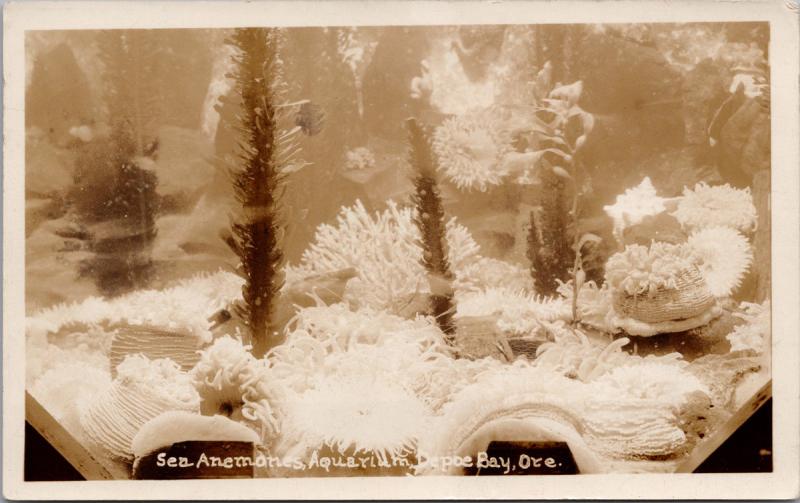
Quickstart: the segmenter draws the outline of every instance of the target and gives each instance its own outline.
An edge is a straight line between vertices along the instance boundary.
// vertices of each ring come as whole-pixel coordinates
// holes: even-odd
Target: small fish
[[[313,136],[320,133],[322,130],[325,117],[323,109],[319,106],[310,102],[304,102],[299,107],[299,109],[295,117],[295,125],[301,128],[302,132],[308,136]]]

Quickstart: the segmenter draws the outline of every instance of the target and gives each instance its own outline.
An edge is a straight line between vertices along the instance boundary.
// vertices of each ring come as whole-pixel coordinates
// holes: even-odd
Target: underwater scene
[[[742,408],[771,376],[770,84],[768,23],[500,25],[30,31],[26,35],[25,169],[26,387],[30,398],[112,478],[294,477],[667,472],[692,471],[729,433]]]

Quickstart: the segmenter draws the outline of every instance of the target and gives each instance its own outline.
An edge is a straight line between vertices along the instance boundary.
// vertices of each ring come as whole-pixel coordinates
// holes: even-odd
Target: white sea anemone
[[[448,179],[461,189],[475,189],[486,191],[489,186],[499,185],[507,174],[504,170],[502,160],[511,149],[508,139],[501,133],[502,127],[498,120],[488,113],[455,116],[446,120],[435,130],[433,138],[433,149],[438,158],[438,167]]]
[[[631,364],[619,366],[588,384],[586,392],[589,397],[584,414],[586,435],[594,449],[613,457],[632,458],[660,458],[673,456],[680,452],[687,440],[678,413],[694,394],[710,392],[706,386],[685,368],[685,362],[649,361],[645,359]]]
[[[422,250],[419,244],[419,231],[412,218],[414,211],[410,208],[401,208],[389,200],[386,211],[369,214],[358,200],[353,207],[343,207],[337,218],[336,225],[323,224],[318,227],[314,241],[304,253],[298,265],[287,267],[287,284],[309,275],[351,268],[357,270],[357,276],[348,281],[343,298],[357,307],[368,307],[387,310],[396,314],[406,312],[415,299],[429,292],[428,278],[421,262]],[[449,263],[456,275],[478,257],[478,246],[472,238],[468,230],[451,219],[446,225]]]
[[[699,267],[705,278],[711,293],[717,297],[728,297],[739,286],[753,259],[752,249],[746,237],[736,230],[728,227],[711,227],[696,232],[689,237],[688,244],[700,259]]]
[[[317,381],[335,375],[388,376],[392,381],[412,383],[432,365],[441,360],[451,359],[451,351],[444,341],[443,335],[431,318],[406,319],[380,311],[365,308],[357,311],[352,311],[344,304],[301,309],[290,325],[290,331],[285,342],[274,348],[268,355],[272,376],[281,381],[283,386],[296,392],[302,392],[314,386]]]
[[[481,291],[464,293],[457,296],[457,309],[456,318],[490,316],[497,315],[497,327],[501,330],[511,333],[522,334],[528,334],[539,328],[543,322],[548,322],[558,320],[568,320],[571,316],[571,307],[560,297],[551,298],[541,297],[521,291],[515,291],[504,288],[489,288]]]
[[[701,181],[692,189],[685,188],[681,199],[676,210],[673,214],[687,230],[698,230],[711,227],[723,226],[732,228],[745,233],[753,231],[757,223],[757,214],[749,188],[741,189],[732,188],[729,184],[714,186],[710,186]]]
[[[693,249],[685,245],[676,245],[659,242],[653,242],[650,247],[638,245],[629,245],[622,251],[611,256],[606,264],[605,277],[612,289],[621,290],[632,296],[646,293],[660,288],[669,289],[676,288],[675,280],[678,274],[687,268],[696,265],[698,258],[694,253]]]
[[[457,291],[476,291],[493,288],[505,288],[509,290],[532,292],[534,288],[533,281],[527,269],[515,264],[488,257],[481,257],[468,264],[461,270],[453,285]]]
[[[275,408],[280,399],[280,391],[272,378],[264,361],[254,358],[247,347],[239,340],[225,336],[218,339],[210,346],[202,351],[200,360],[192,370],[191,375],[195,387],[201,399],[201,411],[206,415],[221,414],[244,423],[259,433],[263,441],[273,439],[279,431],[279,423]]]
[[[588,281],[582,284],[578,293],[577,312],[580,322],[610,334],[619,332],[619,327],[614,324],[613,297],[609,284],[605,283],[600,287],[593,281]],[[557,292],[564,297],[566,305],[571,305],[574,292],[572,280],[565,282],[559,282]]]
[[[390,460],[404,456],[415,448],[418,436],[428,425],[429,411],[417,396],[395,381],[378,377],[367,379],[362,376],[349,376],[341,377],[332,375],[318,382],[316,386],[289,399],[287,405],[286,427],[276,452],[286,456],[289,452],[297,455],[327,446],[336,451],[374,454],[381,460]]]
[[[615,204],[604,206],[604,210],[614,222],[614,233],[620,242],[624,229],[641,222],[645,217],[658,214],[666,210],[665,199],[658,196],[650,178],[646,176],[638,186],[628,189],[616,198]]]
[[[592,385],[592,396],[599,399],[624,397],[645,400],[655,400],[663,406],[679,406],[684,402],[688,394],[697,391],[708,393],[709,389],[696,377],[685,369],[685,365],[678,365],[655,361],[642,360],[632,364],[619,366],[602,376],[596,379]]]
[[[91,326],[105,323],[126,322],[133,325],[151,325],[167,330],[182,330],[195,335],[199,341],[209,342],[211,338],[207,320],[209,316],[241,296],[242,278],[229,272],[220,271],[213,274],[201,274],[186,280],[179,281],[175,285],[162,290],[140,290],[112,299],[90,297],[78,303],[58,305],[38,312],[27,318],[26,323],[27,332],[54,333],[66,325],[75,324]]]

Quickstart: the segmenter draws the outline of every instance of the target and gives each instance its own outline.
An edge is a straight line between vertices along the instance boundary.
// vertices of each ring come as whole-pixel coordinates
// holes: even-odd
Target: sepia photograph
[[[16,105],[5,90],[4,268],[20,280],[4,279],[4,438],[17,431],[12,475],[5,444],[4,484],[111,480],[106,496],[125,481],[159,480],[175,492],[139,494],[136,484],[117,497],[140,498],[185,494],[206,479],[230,479],[216,497],[254,497],[283,480],[282,492],[316,483],[318,494],[364,497],[358,487],[418,487],[417,497],[471,497],[445,488],[474,479],[493,497],[543,497],[538,483],[605,483],[605,494],[632,498],[653,492],[613,487],[643,476],[680,478],[692,492],[710,474],[734,474],[762,482],[789,469],[783,494],[797,493],[797,263],[797,33],[783,47],[771,16],[782,13],[797,30],[797,13],[775,1],[765,15],[622,20],[580,17],[539,20],[533,15],[547,3],[520,2],[502,13],[533,12],[528,23],[509,15],[480,18],[483,3],[468,4],[477,16],[458,18],[441,1],[421,25],[413,15],[354,22],[358,2],[341,2],[340,16],[271,22],[267,1],[256,18],[218,25],[212,18],[230,6],[210,3],[187,24],[140,25],[155,9],[124,3],[102,7],[115,22],[24,23],[8,52],[17,50]],[[411,493],[370,490],[374,498],[392,498]],[[191,10],[189,1],[166,14]],[[311,495],[299,488],[283,497]]]

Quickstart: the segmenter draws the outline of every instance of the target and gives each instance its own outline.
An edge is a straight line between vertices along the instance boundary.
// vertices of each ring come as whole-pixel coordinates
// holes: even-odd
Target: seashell
[[[701,272],[695,265],[680,270],[674,277],[674,288],[659,287],[638,295],[631,295],[623,290],[619,290],[614,293],[614,309],[619,315],[648,323],[659,323],[677,320],[684,320],[696,317],[707,311],[715,305],[715,300],[709,289]]]
[[[151,361],[139,354],[127,357],[118,368],[118,375],[109,388],[80,413],[80,423],[91,444],[115,459],[126,461],[133,461],[133,454],[131,444],[134,437],[145,423],[167,411],[180,410],[199,413],[199,398],[188,375],[180,370],[176,363],[166,359]]]
[[[131,355],[140,354],[152,360],[168,358],[178,364],[181,370],[188,371],[200,360],[198,338],[192,335],[166,331],[146,326],[124,325],[119,328],[113,338],[109,357],[112,377],[116,375],[117,366],[127,357]]]

